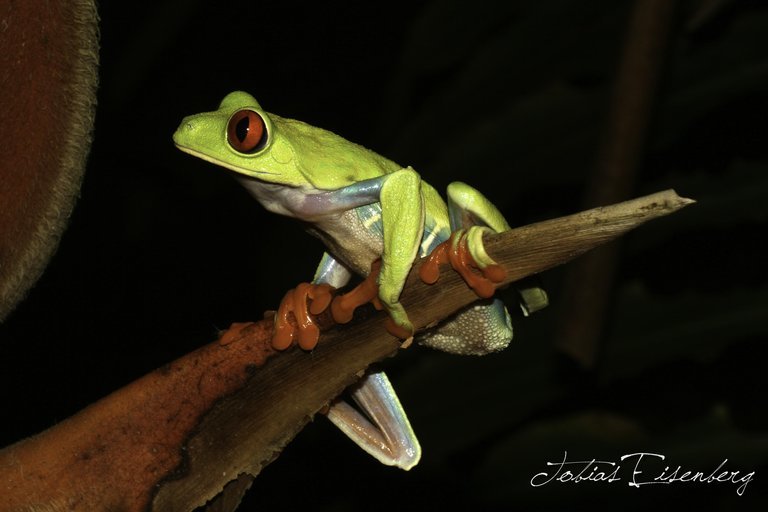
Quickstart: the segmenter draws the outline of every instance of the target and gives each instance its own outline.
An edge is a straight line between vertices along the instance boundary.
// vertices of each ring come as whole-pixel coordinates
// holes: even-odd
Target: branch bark
[[[232,482],[237,496],[247,487],[249,477],[257,475],[313,416],[357,378],[369,364],[397,353],[401,343],[383,329],[384,314],[366,307],[350,324],[325,329],[318,346],[310,355],[294,347],[278,354],[270,348],[271,320],[233,325],[218,341],[189,354],[119,390],[49,430],[0,451],[0,511],[59,510],[188,511],[205,504]],[[674,212],[692,202],[668,191],[623,203],[538,223],[485,238],[486,251],[508,270],[507,284],[563,263],[654,218]],[[418,277],[419,261],[412,271],[401,299],[418,329],[434,324],[478,299],[455,272],[444,269],[437,284],[427,286]]]

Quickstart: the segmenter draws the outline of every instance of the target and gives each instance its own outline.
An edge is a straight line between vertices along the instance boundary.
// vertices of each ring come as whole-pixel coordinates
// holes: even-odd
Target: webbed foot
[[[331,302],[334,288],[327,284],[321,284],[301,283],[294,289],[286,293],[275,316],[275,330],[272,340],[272,346],[277,350],[287,349],[296,339],[303,350],[312,350],[317,344],[320,333],[319,327],[310,315],[317,315],[323,312]],[[290,321],[291,313],[295,319],[295,324]]]
[[[357,286],[345,294],[334,296],[335,288],[327,284],[302,283],[286,293],[275,315],[275,330],[271,344],[277,350],[285,350],[296,340],[303,350],[312,350],[318,343],[320,330],[312,315],[319,315],[330,306],[331,316],[336,323],[343,324],[347,323],[352,319],[355,309],[369,302],[378,310],[387,309],[390,315],[385,324],[387,331],[398,338],[407,339],[413,335],[413,330],[403,307],[397,302],[394,307],[385,307],[379,297],[379,288],[377,280],[382,261],[378,260],[372,264],[371,273]],[[293,315],[295,322],[290,321]]]
[[[381,260],[375,260],[371,266],[371,272],[359,285],[347,293],[335,297],[331,304],[331,311],[334,321],[342,324],[350,321],[356,308],[370,301],[377,310],[387,309],[390,315],[384,326],[390,334],[402,339],[409,339],[414,332],[403,307],[397,302],[394,307],[385,307],[380,298],[379,293],[378,277],[381,269]]]
[[[490,228],[477,226],[473,226],[468,229],[460,229],[452,233],[449,239],[437,246],[427,257],[420,269],[420,277],[427,284],[434,284],[439,279],[439,265],[449,263],[454,270],[460,274],[467,284],[480,298],[488,298],[493,295],[497,284],[503,282],[506,277],[506,271],[486,254],[482,242],[482,237],[486,232],[493,233]]]

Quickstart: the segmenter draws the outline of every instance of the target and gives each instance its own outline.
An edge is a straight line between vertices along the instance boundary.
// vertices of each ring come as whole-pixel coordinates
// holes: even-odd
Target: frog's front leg
[[[377,202],[381,204],[381,219],[383,242],[380,271],[376,277],[380,304],[387,310],[394,325],[389,324],[388,329],[400,337],[406,338],[413,333],[413,327],[399,300],[406,278],[417,255],[424,227],[424,206],[421,189],[421,179],[410,167],[392,173],[356,183],[340,189],[307,195],[299,202],[291,206],[291,213],[301,219],[319,219]],[[303,283],[294,291],[289,292],[281,304],[276,319],[276,334],[273,340],[273,346],[278,349],[288,348],[296,335],[302,348],[309,351],[316,345],[319,334],[308,313],[317,314],[326,308],[329,291],[324,286],[332,281],[316,278],[321,275],[335,270],[342,265],[326,254],[313,284]],[[298,326],[296,330],[288,321],[289,313],[294,313]],[[308,311],[305,298],[315,299]]]
[[[413,333],[414,328],[399,300],[406,279],[417,256],[424,229],[425,209],[420,177],[411,167],[390,174],[382,187],[380,194],[384,243],[381,268],[378,279],[379,291],[379,298],[395,324],[406,333]]]
[[[272,340],[272,346],[279,351],[289,347],[296,338],[303,350],[312,350],[319,340],[319,330],[309,314],[318,314],[325,310],[331,301],[332,288],[338,288],[346,284],[351,276],[350,271],[342,264],[328,253],[325,253],[319,265],[312,283],[301,283],[294,289],[289,291],[282,300],[275,317],[275,333]],[[360,206],[377,202],[383,182],[383,176],[373,179],[362,181],[345,188],[303,195],[299,201],[287,202],[287,214],[309,221],[318,218],[341,213]],[[290,314],[294,315],[295,325],[290,322]],[[306,303],[311,299],[311,305]]]
[[[334,320],[343,323],[351,319],[354,308],[365,302],[378,298],[374,303],[377,308],[384,308],[389,314],[387,329],[396,336],[405,339],[412,336],[414,329],[405,310],[399,300],[406,279],[419,252],[425,223],[425,207],[419,175],[410,167],[399,170],[376,179],[378,184],[377,199],[380,204],[381,218],[381,231],[383,240],[380,262],[373,262],[370,274],[358,288],[347,294],[334,300],[332,309]],[[373,190],[372,186],[367,185],[365,189],[368,194]]]
[[[301,283],[294,289],[287,292],[280,305],[275,315],[274,333],[271,342],[274,349],[283,350],[289,347],[296,338],[300,347],[305,350],[312,350],[318,342],[320,332],[310,314],[316,315],[322,313],[330,304],[333,297],[332,293],[334,289],[342,287],[350,280],[351,272],[328,253],[324,253],[312,283]],[[294,324],[289,320],[291,314],[294,318]]]

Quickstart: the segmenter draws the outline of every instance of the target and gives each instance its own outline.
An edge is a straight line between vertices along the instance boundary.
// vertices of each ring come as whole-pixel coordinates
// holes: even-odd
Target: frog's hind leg
[[[419,340],[422,344],[453,353],[473,355],[480,355],[504,349],[511,341],[513,333],[510,317],[503,303],[497,299],[489,299],[465,308],[436,328],[425,333]],[[448,202],[448,212],[452,231],[463,229],[468,230],[469,249],[474,259],[483,268],[493,263],[482,247],[482,231],[502,232],[511,228],[499,210],[481,193],[465,183],[455,182],[449,185],[447,190]],[[528,280],[514,284],[520,296],[520,304],[525,314],[545,307],[548,302],[546,294],[536,283]]]
[[[463,355],[481,355],[504,349],[511,341],[513,332],[510,317],[503,303],[497,299],[487,299],[475,303],[460,311],[436,327],[418,336],[417,341],[426,346],[452,353]],[[448,186],[448,209],[451,231],[465,229],[471,232],[486,230],[497,232],[509,229],[509,225],[496,207],[478,191],[464,183],[454,182]],[[483,263],[473,252],[473,258],[484,267],[488,262]]]
[[[361,380],[349,389],[349,393],[360,409],[354,407],[341,398],[334,400],[330,405],[326,415],[340,430],[365,451],[384,464],[396,466],[406,470],[410,469],[418,463],[421,453],[420,446],[394,389],[383,371],[366,372]],[[351,273],[329,254],[325,253],[315,274],[313,284],[329,284],[338,289],[347,284],[351,277]]]
[[[447,190],[449,215],[452,230],[477,226],[484,226],[496,232],[501,232],[511,228],[499,210],[489,200],[473,187],[461,182],[454,182],[449,185]],[[516,282],[514,286],[520,297],[520,307],[525,315],[542,309],[548,305],[548,298],[546,293],[539,285],[539,279],[532,277]]]
[[[448,205],[448,212],[452,231],[463,228],[469,228],[473,226],[485,226],[497,233],[511,228],[499,210],[481,193],[472,187],[462,182],[453,182],[447,187]]]
[[[364,414],[343,400],[333,402],[327,414],[328,418],[341,430],[360,447],[385,465],[395,466],[408,471],[418,463],[421,455],[421,448],[396,394],[385,373],[380,371],[366,374],[360,382],[350,388],[351,395]]]

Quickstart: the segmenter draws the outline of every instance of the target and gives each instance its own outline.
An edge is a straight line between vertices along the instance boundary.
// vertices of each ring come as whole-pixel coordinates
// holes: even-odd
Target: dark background
[[[3,405],[2,446],[42,430],[145,373],[207,342],[232,322],[260,318],[263,309],[274,309],[286,288],[311,277],[323,248],[292,222],[267,213],[221,170],[177,151],[169,138],[184,115],[214,109],[225,94],[238,88],[251,92],[267,110],[326,128],[413,168],[440,190],[457,178],[479,187],[517,225],[579,211],[602,135],[631,5],[627,1],[465,2],[454,0],[375,5],[337,2],[214,2],[167,0],[152,2],[104,2],[101,6],[101,74],[94,142],[80,198],[59,249],[43,278],[0,329],[0,401]],[[319,416],[256,480],[241,509],[365,510],[455,508],[469,510],[568,510],[609,506],[627,511],[676,504],[713,510],[756,510],[768,503],[767,335],[768,299],[765,239],[768,215],[768,8],[760,1],[693,2],[681,2],[657,97],[645,155],[633,196],[671,188],[699,202],[674,216],[651,223],[623,239],[618,275],[597,367],[582,371],[557,350],[554,341],[565,305],[560,300],[563,268],[543,275],[553,305],[528,319],[516,314],[516,341],[505,352],[481,358],[464,358],[416,348],[385,364],[425,450],[421,464],[408,473],[378,465]],[[615,459],[622,454],[643,451],[667,454],[669,465],[710,472],[726,457],[728,469],[758,472],[742,497],[734,484],[682,484],[629,489],[626,482],[529,485],[530,478],[567,452],[572,459]],[[694,26],[690,23],[706,4],[721,4],[713,17]]]

